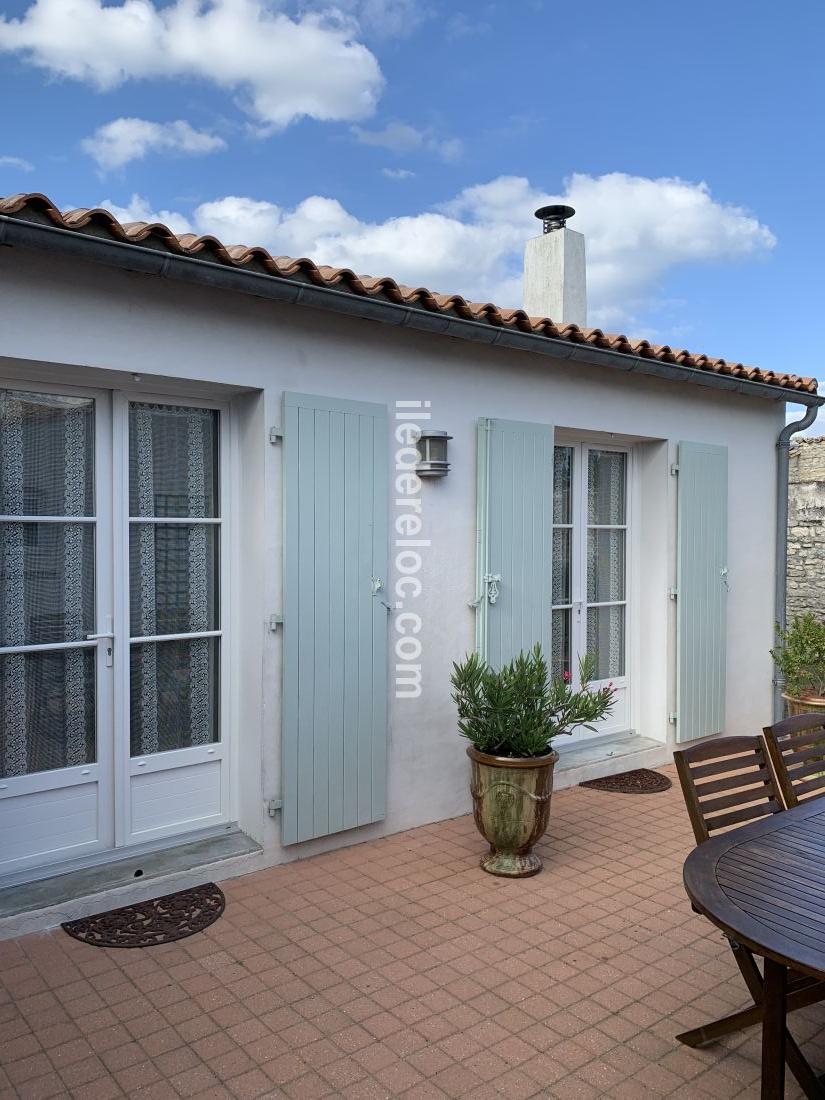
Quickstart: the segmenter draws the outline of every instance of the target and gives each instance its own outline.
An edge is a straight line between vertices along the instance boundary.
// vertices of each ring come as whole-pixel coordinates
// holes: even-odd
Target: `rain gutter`
[[[203,285],[295,305],[301,305],[414,330],[443,335],[487,345],[505,347],[564,360],[615,369],[621,372],[648,375],[776,401],[789,401],[815,408],[825,402],[825,396],[798,391],[606,349],[445,315],[417,307],[359,296],[349,291],[317,286],[247,269],[240,269],[193,257],[177,255],[142,245],[112,240],[51,225],[0,215],[0,245],[37,249],[189,284]]]

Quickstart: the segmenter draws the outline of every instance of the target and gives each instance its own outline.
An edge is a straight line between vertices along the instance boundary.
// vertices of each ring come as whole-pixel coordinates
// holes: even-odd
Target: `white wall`
[[[730,463],[728,733],[756,732],[770,718],[773,599],[775,440],[784,420],[781,403],[496,349],[313,311],[19,251],[5,251],[0,273],[0,374],[176,393],[184,397],[210,386],[232,387],[239,465],[234,483],[237,555],[233,572],[233,701],[238,817],[242,827],[265,845],[273,862],[465,812],[469,807],[464,746],[456,734],[448,679],[451,662],[473,645],[475,502],[475,425],[479,415],[554,423],[561,427],[646,440],[637,448],[640,492],[636,654],[639,667],[634,712],[638,733],[665,741],[672,734],[666,717],[674,707],[674,613],[666,588],[675,583],[675,480],[668,471],[680,439],[727,445]],[[278,824],[264,812],[264,800],[279,794],[281,639],[267,629],[268,615],[282,606],[280,450],[267,442],[268,426],[281,423],[280,402],[284,389],[381,402],[418,399],[432,402],[432,426],[452,433],[450,476],[423,487],[424,536],[433,539],[422,574],[423,696],[418,700],[391,700],[387,821],[381,824],[285,850],[278,846]]]

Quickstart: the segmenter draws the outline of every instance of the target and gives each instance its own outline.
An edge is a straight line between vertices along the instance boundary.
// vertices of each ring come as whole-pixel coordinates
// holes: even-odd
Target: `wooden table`
[[[817,798],[797,807],[762,819],[718,836],[696,847],[684,865],[684,885],[694,906],[722,930],[765,960],[762,1047],[762,1100],[781,1100],[784,1096],[786,1017],[786,991],[789,969],[825,980],[825,799]]]

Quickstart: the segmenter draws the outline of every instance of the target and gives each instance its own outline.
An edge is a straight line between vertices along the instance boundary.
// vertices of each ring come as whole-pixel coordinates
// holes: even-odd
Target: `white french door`
[[[115,461],[120,473],[115,575],[119,632],[125,643],[116,648],[116,704],[120,735],[116,737],[116,836],[119,844],[143,842],[221,823],[228,815],[228,755],[221,734],[221,674],[225,661],[221,615],[222,461],[222,413],[213,406],[188,402],[182,404],[115,396]]]
[[[578,729],[570,739],[577,742],[626,730],[630,724],[628,660],[628,623],[629,451],[622,448],[573,443],[554,447],[552,669],[554,675],[568,677],[575,687],[580,686],[579,661],[587,654],[595,664],[593,686],[611,683],[616,690],[616,702],[612,713],[592,730]]]
[[[90,858],[113,849],[220,824],[228,818],[228,761],[221,735],[221,513],[222,413],[200,404],[173,404],[68,387],[0,385],[0,876]]]
[[[112,729],[112,638],[95,638],[112,630],[111,552],[111,422],[108,395],[57,388],[0,388],[0,872],[90,855],[113,845],[113,743],[99,731]]]

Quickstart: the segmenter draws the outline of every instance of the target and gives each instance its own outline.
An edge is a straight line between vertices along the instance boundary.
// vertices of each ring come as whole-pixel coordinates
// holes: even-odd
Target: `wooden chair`
[[[764,728],[764,735],[770,760],[776,775],[779,791],[785,806],[790,808],[809,798],[825,795],[825,713],[807,713],[790,717]]]
[[[722,737],[673,753],[676,767],[697,844],[705,843],[717,831],[740,826],[750,821],[784,811],[784,807],[768,757],[765,743],[760,736]],[[754,956],[748,948],[729,937],[728,942],[754,1003],[751,1007],[676,1036],[685,1045],[697,1047],[747,1027],[762,1022],[763,977]],[[806,1096],[813,1100],[823,1100],[825,1090],[792,1037],[786,1032],[786,1061]],[[786,1008],[788,1012],[825,1000],[825,984],[809,977],[790,973]]]
[[[782,811],[784,806],[778,794],[761,738],[754,737],[720,737],[674,753],[674,759],[697,844],[705,842],[715,830],[743,824],[760,817]]]

